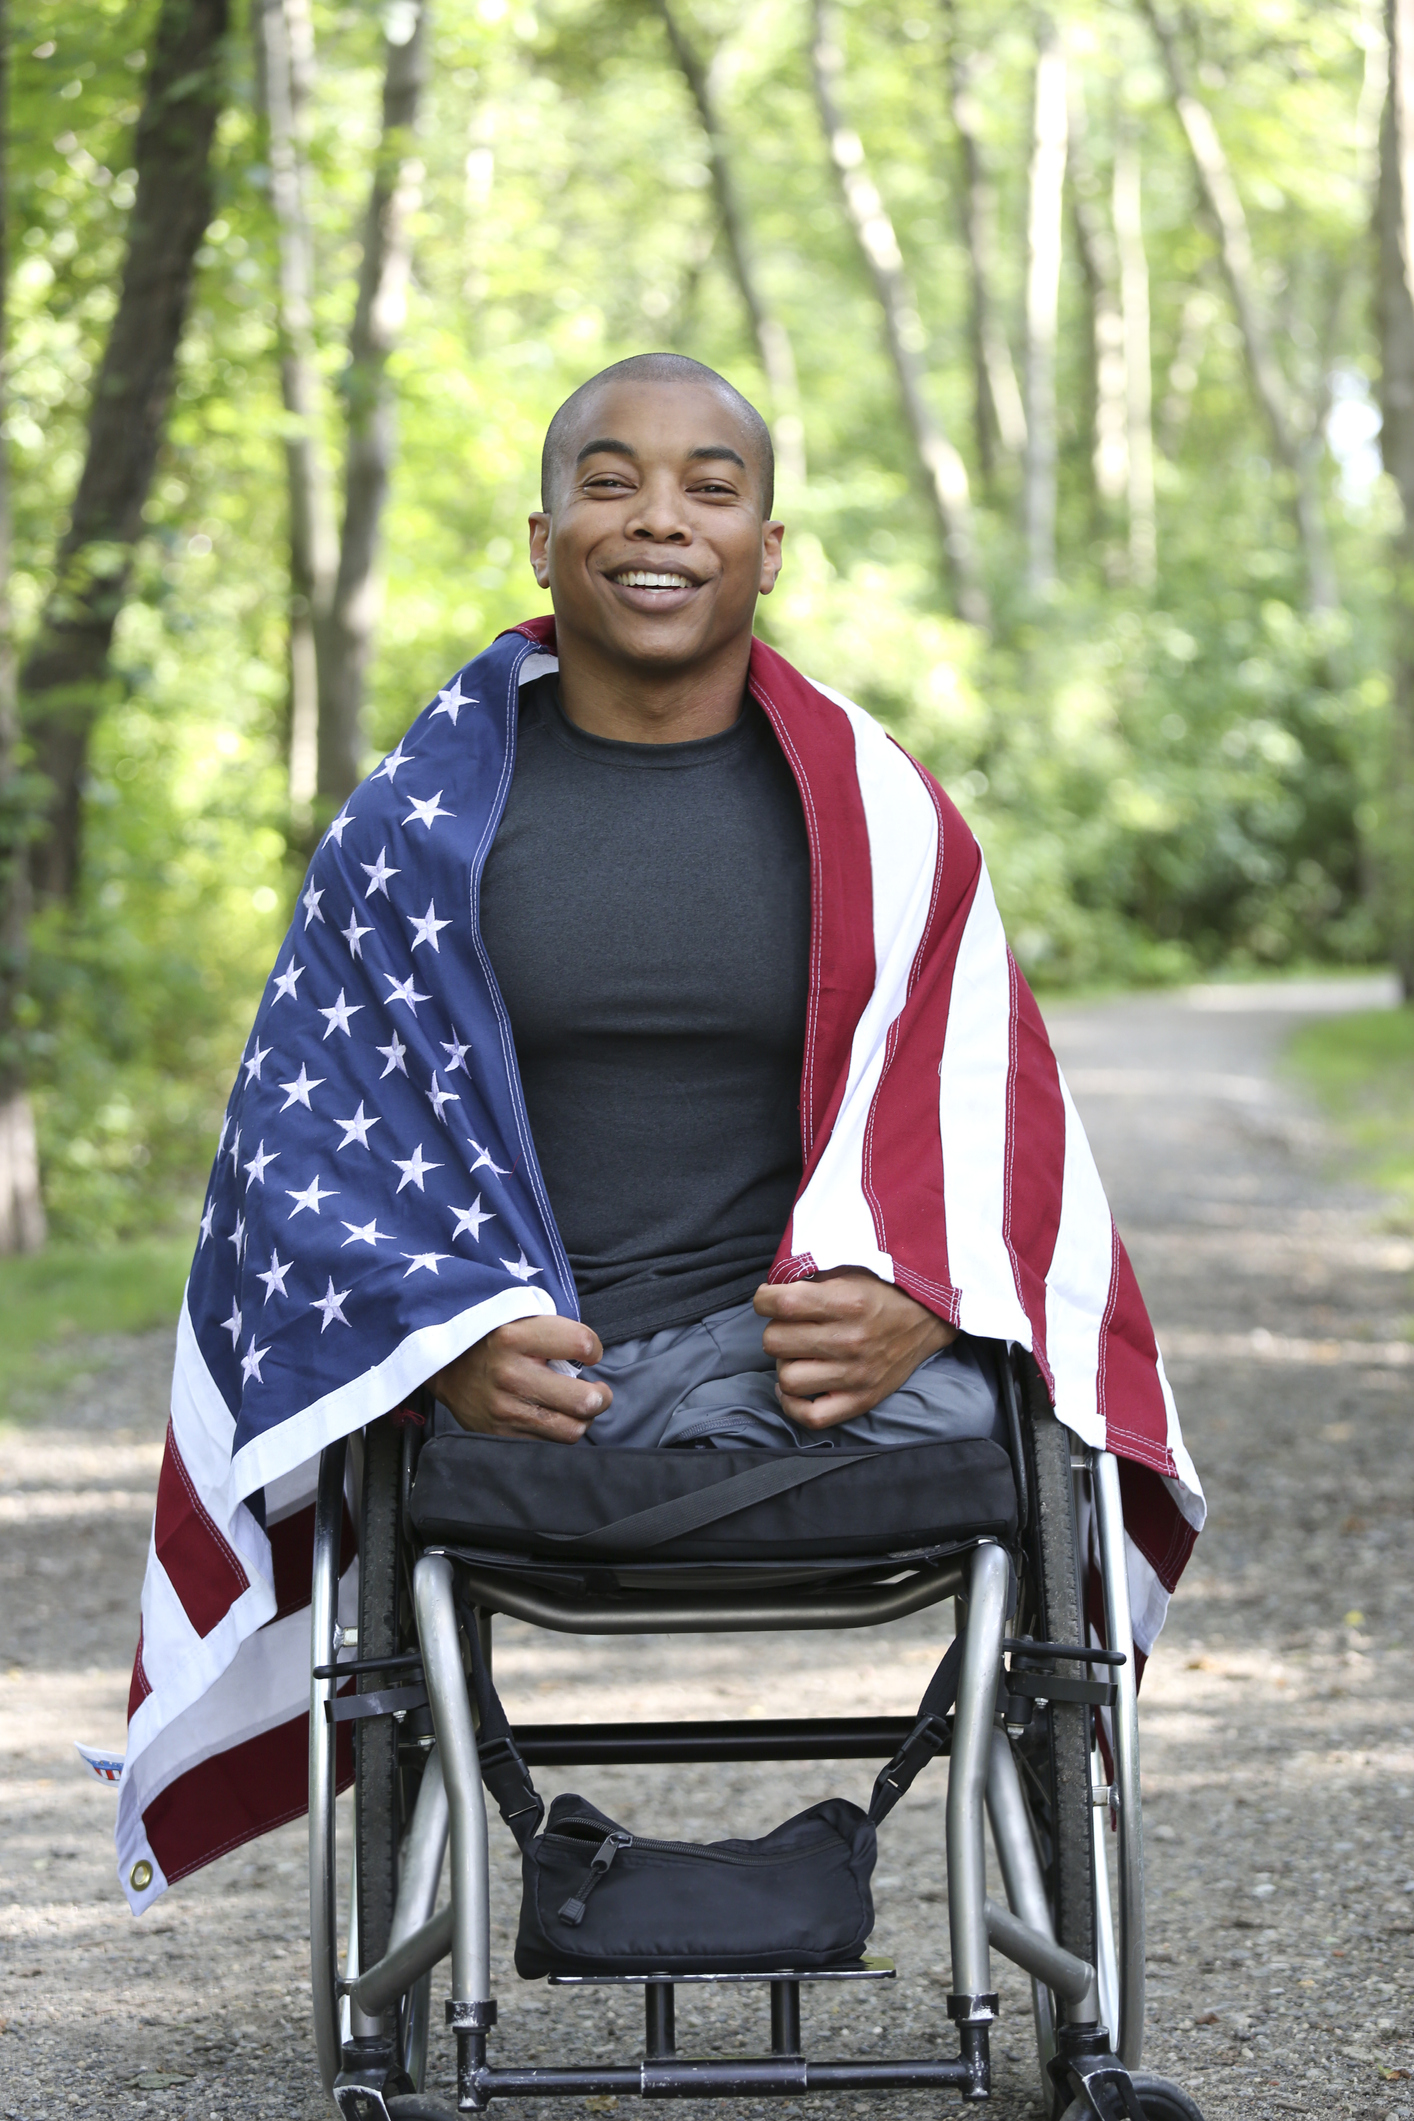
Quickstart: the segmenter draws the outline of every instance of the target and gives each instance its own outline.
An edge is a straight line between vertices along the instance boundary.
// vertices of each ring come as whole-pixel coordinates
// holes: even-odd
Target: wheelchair
[[[860,1534],[831,1551],[753,1541],[749,1508],[733,1525],[739,1543],[673,1553],[603,1548],[571,1558],[477,1488],[487,1457],[565,1448],[435,1435],[430,1393],[322,1453],[314,1530],[309,1822],[312,2002],[323,2087],[345,2121],[453,2121],[453,2110],[424,2091],[434,1967],[449,1954],[459,2114],[510,2098],[737,2097],[941,2090],[979,2103],[991,2095],[992,1951],[1030,1975],[1037,2067],[1048,2121],[1203,2121],[1179,2087],[1140,2071],[1145,2009],[1144,1875],[1136,1689],[1117,1463],[1058,1423],[1030,1356],[999,1350],[1006,1443],[938,1444],[929,1537],[917,1540],[918,1500],[875,1484]],[[954,2053],[820,2062],[802,2052],[801,1983],[894,1977],[884,1959],[819,1971],[548,1977],[644,1988],[643,2052],[625,2063],[519,2067],[495,2056],[485,1783],[496,1787],[491,1759],[479,1756],[470,1631],[487,1671],[496,1613],[569,1635],[699,1634],[875,1627],[954,1600],[956,1707],[945,1716],[515,1726],[513,1746],[526,1766],[878,1759],[901,1791],[929,1758],[947,1758],[946,1859]],[[770,1992],[770,2051],[750,2059],[680,2056],[673,2012],[678,1982],[758,1979]],[[335,1794],[353,1780],[353,1875],[341,1926],[335,1844]],[[338,1596],[357,1527],[357,1626],[340,1625]],[[1007,1905],[987,1897],[985,1833],[989,1825]],[[834,1452],[847,1479],[891,1452]],[[451,1901],[438,1911],[440,1877],[449,1846]],[[710,1451],[656,1454],[703,1461],[732,1455]]]

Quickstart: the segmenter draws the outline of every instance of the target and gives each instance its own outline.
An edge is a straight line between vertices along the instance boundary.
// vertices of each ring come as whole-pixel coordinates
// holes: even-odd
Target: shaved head
[[[710,387],[729,405],[744,429],[760,487],[763,516],[770,517],[774,499],[774,453],[769,429],[762,415],[732,384],[711,368],[682,354],[656,352],[632,356],[608,367],[583,383],[557,410],[547,430],[542,453],[541,509],[552,511],[564,477],[579,421],[590,400],[606,386],[682,383]]]

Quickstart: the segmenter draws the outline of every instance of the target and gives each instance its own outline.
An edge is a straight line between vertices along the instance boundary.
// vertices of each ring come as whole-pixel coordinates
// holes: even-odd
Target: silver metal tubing
[[[768,1596],[757,1593],[618,1595],[612,1598],[559,1594],[538,1585],[463,1565],[461,1582],[474,1603],[551,1630],[571,1634],[714,1633],[820,1629],[875,1625],[903,1617],[958,1592],[966,1582],[967,1558],[962,1557],[894,1583],[824,1593]]]
[[[1053,1938],[1033,1928],[990,1900],[985,1901],[985,1916],[989,1941],[1003,1954],[1069,2002],[1080,2003],[1091,1991],[1096,1980],[1094,1968],[1056,1943]]]
[[[959,1995],[981,1995],[992,1989],[985,1911],[986,1888],[983,1813],[1010,1572],[1006,1554],[995,1544],[980,1545],[972,1556],[966,1621],[949,1770],[946,1829],[953,1992]]]
[[[335,1853],[336,1728],[327,1720],[324,1703],[334,1695],[334,1680],[310,1680],[308,1841],[312,2007],[320,2073],[326,2092],[330,2092],[340,2066],[340,2030]],[[318,1669],[334,1661],[344,1494],[346,1444],[341,1440],[325,1448],[320,1461],[315,1511],[311,1600],[311,1666]]]
[[[1145,1906],[1142,1806],[1136,1679],[1124,1527],[1117,1460],[1109,1453],[1096,1453],[1094,1486],[1108,1648],[1125,1653],[1126,1662],[1112,1672],[1119,1691],[1111,1716],[1115,1790],[1118,1799],[1119,1937],[1118,1964],[1120,2003],[1117,2050],[1126,2068],[1135,2071],[1141,2061],[1145,2014]]]
[[[449,1830],[449,1809],[439,1754],[434,1745],[427,1757],[413,1812],[400,1854],[398,1894],[389,1934],[390,1953],[429,1920],[435,1907]]]
[[[490,2001],[489,1881],[486,1812],[476,1741],[461,1655],[451,1564],[442,1553],[419,1558],[414,1570],[414,1597],[417,1626],[434,1728],[450,1808],[453,1932],[453,2002]]]
[[[364,1974],[359,1975],[349,1990],[359,2009],[375,2015],[389,2007],[453,1948],[454,1904],[450,1904],[415,1931],[411,1932]]]

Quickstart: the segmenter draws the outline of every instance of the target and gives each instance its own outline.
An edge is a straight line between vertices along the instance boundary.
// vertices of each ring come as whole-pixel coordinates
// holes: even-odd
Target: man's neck
[[[750,656],[749,635],[727,655],[719,655],[703,668],[665,671],[604,661],[572,641],[560,641],[560,700],[566,718],[591,734],[622,742],[669,744],[688,742],[716,735],[731,727],[740,715]]]

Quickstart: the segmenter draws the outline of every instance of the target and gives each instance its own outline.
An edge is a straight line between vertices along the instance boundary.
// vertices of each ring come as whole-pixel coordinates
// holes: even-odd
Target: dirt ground
[[[1284,1037],[1303,1013],[1369,1005],[1369,982],[1129,998],[1050,1011],[1060,1050],[1157,1323],[1212,1513],[1142,1692],[1149,1874],[1150,2004],[1147,2065],[1181,2079],[1212,2121],[1271,2115],[1408,2116],[1414,2108],[1414,1845],[1406,1841],[1414,1767],[1411,1403],[1414,1399],[1414,1239],[1381,1231],[1378,1203],[1343,1179],[1333,1147],[1274,1067]],[[287,1828],[184,1883],[139,1923],[128,1917],[112,1872],[111,1794],[84,1777],[71,1741],[120,1744],[136,1608],[165,1412],[169,1336],[129,1342],[42,1427],[0,1435],[0,1556],[5,1624],[0,1723],[6,1827],[0,1852],[0,2110],[9,2121],[96,2117],[285,2121],[322,2114],[308,2016],[303,1826]],[[614,1642],[545,1637],[502,1623],[497,1671],[513,1717],[735,1714],[912,1708],[938,1653],[946,1606],[882,1635]],[[899,1979],[806,1998],[806,2047],[818,2055],[950,2049],[940,1770],[932,1769],[882,1832],[874,1949],[897,1960]],[[823,1764],[799,1768],[581,1773],[586,1793],[648,1834],[755,1833],[830,1790],[863,1798],[868,1770]],[[638,2052],[637,1992],[577,1997],[516,1981],[508,1960],[516,1890],[508,1839],[496,1825],[501,2059]],[[683,2051],[764,2049],[764,1996],[678,1991]],[[1039,2112],[1023,1987],[1003,1968],[994,2111],[1011,2121]],[[849,2097],[773,2109],[832,2121],[869,2112],[920,2121],[936,2100]],[[432,2088],[450,2088],[450,2039],[434,2021]]]

